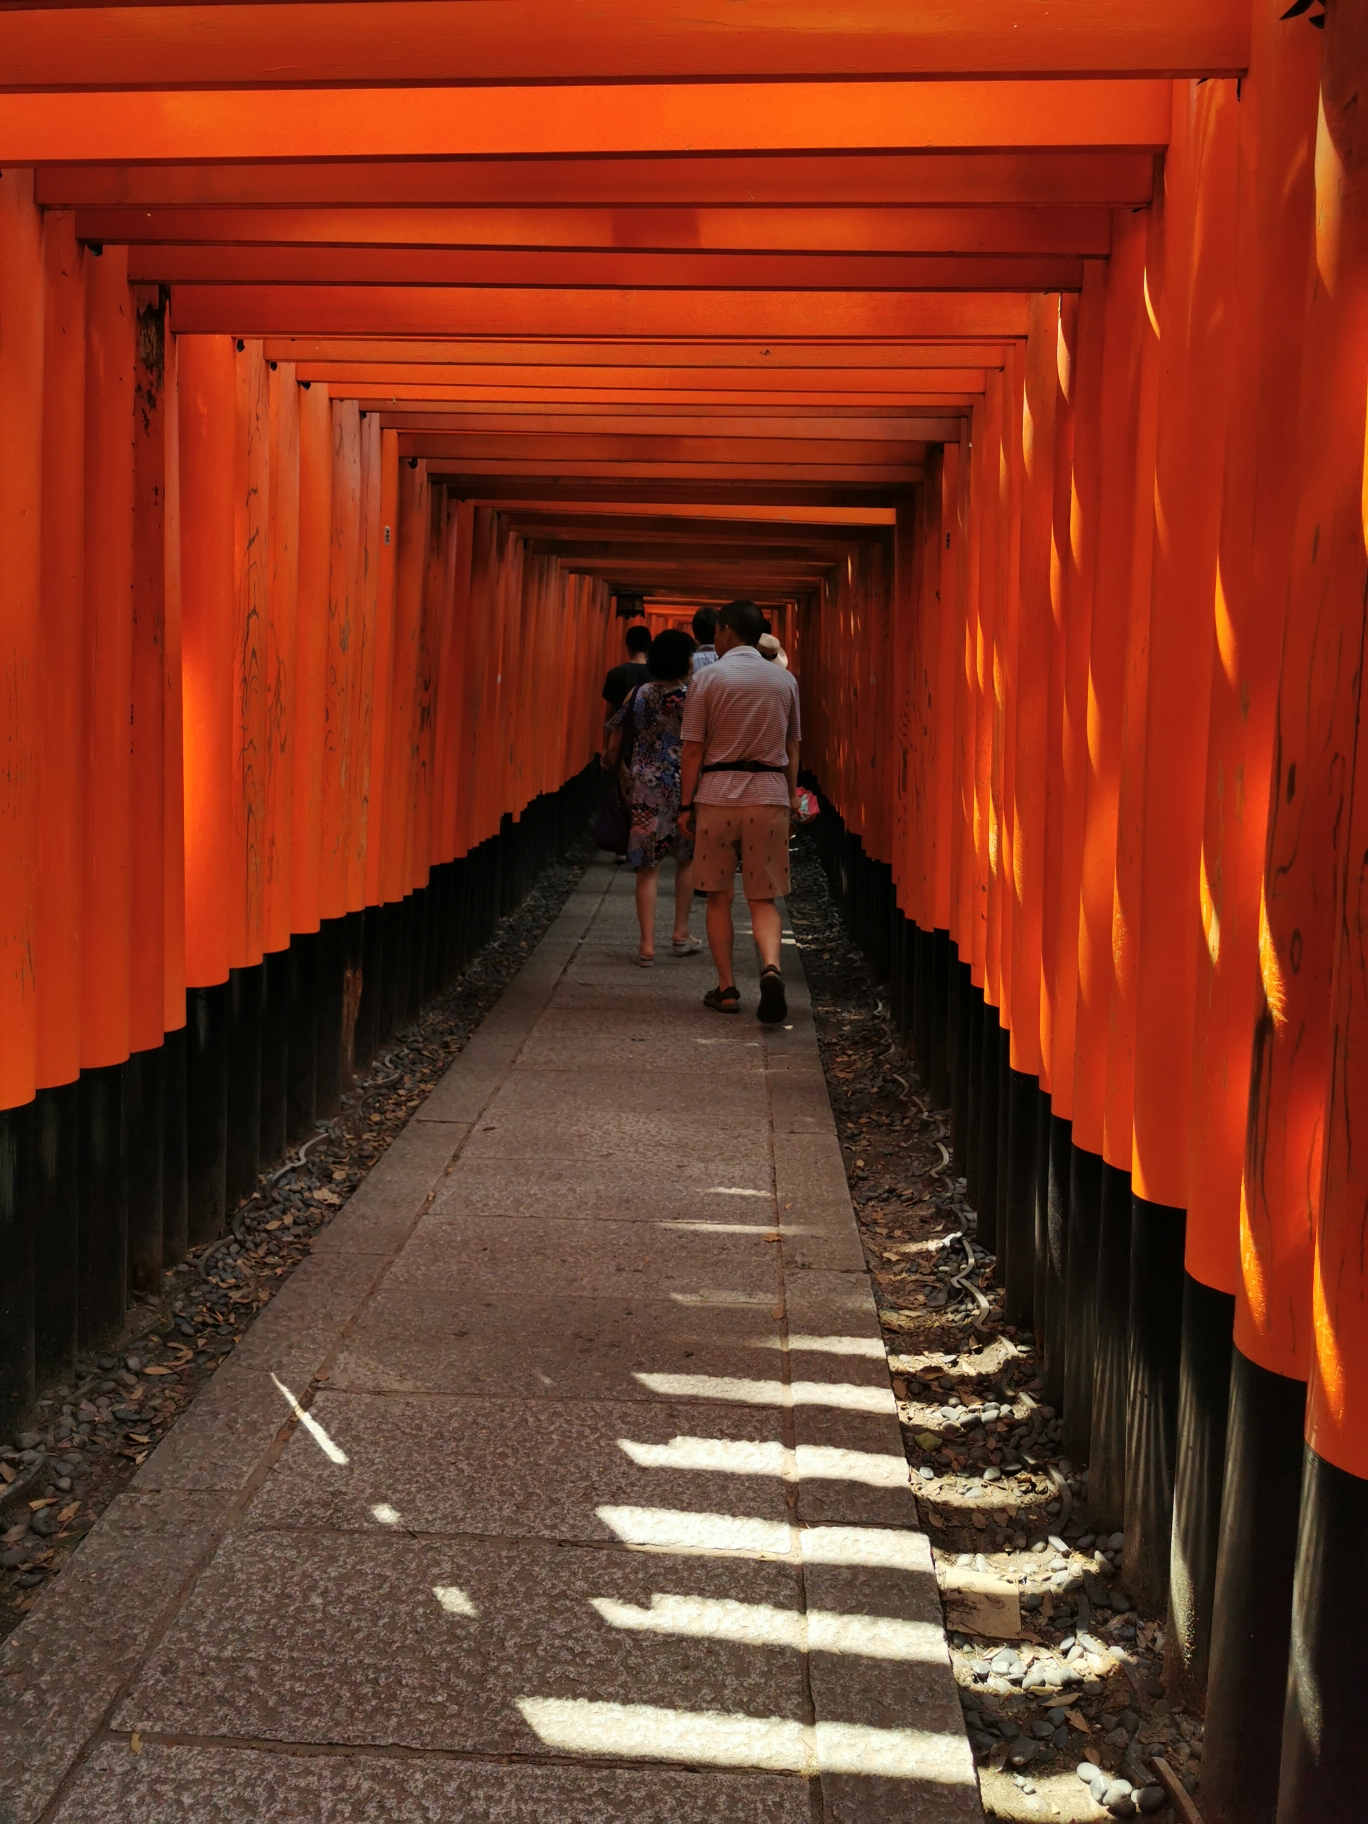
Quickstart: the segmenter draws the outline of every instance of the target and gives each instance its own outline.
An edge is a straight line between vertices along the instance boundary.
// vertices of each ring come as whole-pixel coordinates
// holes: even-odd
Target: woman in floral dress
[[[647,680],[634,689],[608,723],[610,734],[607,757],[610,764],[619,764],[622,789],[630,814],[627,862],[635,872],[636,903],[641,935],[637,960],[643,968],[652,966],[655,958],[654,932],[659,864],[668,855],[675,859],[675,913],[671,950],[676,957],[697,954],[701,945],[690,937],[688,922],[692,899],[693,841],[680,836],[677,826],[681,795],[681,724],[695,642],[684,632],[670,628],[656,636],[647,655]]]

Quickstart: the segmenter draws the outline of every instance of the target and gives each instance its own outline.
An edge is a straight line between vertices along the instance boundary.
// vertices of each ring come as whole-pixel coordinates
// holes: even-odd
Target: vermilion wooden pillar
[[[85,530],[87,555],[98,551],[99,562],[86,562],[84,576],[85,743],[81,1027],[81,1196],[79,1262],[79,1327],[85,1343],[121,1324],[127,1297],[127,1157],[124,1138],[123,1078],[132,1032],[131,878],[134,864],[131,725],[133,720],[134,300],[127,281],[127,248],[111,247],[87,261]]]
[[[0,467],[0,547],[5,563],[5,607],[0,616],[0,687],[5,707],[0,722],[0,1033],[0,1262],[0,1423],[12,1423],[34,1395],[34,1307],[31,1187],[26,1179],[27,1132],[35,1086],[37,1063],[37,1010],[33,966],[38,880],[40,730],[39,665],[43,647],[40,612],[43,548],[42,481],[44,290],[43,242],[31,171],[7,168],[0,177]]]
[[[233,846],[234,681],[237,675],[234,528],[236,393],[235,349],[228,337],[181,336],[177,348],[181,561],[187,1018],[188,1232],[192,1246],[220,1233],[226,1209],[228,978],[235,929],[240,929],[243,873]]]
[[[1316,403],[1317,444],[1303,451],[1287,638],[1303,616],[1320,626],[1322,660],[1307,672],[1285,662],[1279,733],[1284,699],[1305,682],[1318,738],[1293,795],[1282,772],[1279,817],[1287,797],[1306,792],[1339,812],[1326,831],[1333,863],[1331,1047],[1325,1097],[1325,1168],[1312,1283],[1314,1336],[1277,1824],[1347,1824],[1368,1810],[1368,1769],[1353,1747],[1358,1709],[1357,1645],[1368,1617],[1368,1573],[1362,1548],[1368,1523],[1368,1288],[1363,1236],[1368,1184],[1363,1145],[1365,1032],[1368,991],[1368,759],[1363,732],[1363,676],[1368,569],[1368,138],[1360,99],[1368,56],[1368,19],[1359,8],[1328,12],[1316,154],[1317,285],[1308,322],[1303,398]],[[1287,980],[1286,1022],[1315,1017],[1305,994],[1325,979],[1316,962],[1310,984]],[[1296,954],[1278,947],[1278,964],[1304,966],[1322,927],[1316,922],[1302,935]],[[1289,884],[1300,899],[1316,884],[1300,856],[1291,863]]]
[[[1147,215],[1132,533],[1129,546],[1128,612],[1111,938],[1112,959],[1097,1254],[1097,1339],[1092,1404],[1089,1500],[1090,1519],[1100,1527],[1118,1528],[1124,1517],[1124,1470],[1128,1341],[1137,964],[1144,795],[1146,703],[1150,677],[1148,640],[1154,532],[1155,453],[1157,441],[1161,319],[1165,284],[1164,203],[1158,194]]]
[[[1255,7],[1250,69],[1242,87],[1236,228],[1234,350],[1239,381],[1232,390],[1212,628],[1214,648],[1201,861],[1192,1091],[1183,1355],[1166,1675],[1171,1694],[1207,1706],[1202,1802],[1226,1823],[1269,1809],[1268,1757],[1253,1746],[1277,1728],[1288,1621],[1291,1542],[1285,1528],[1281,1594],[1270,1584],[1272,1560],[1244,1548],[1273,1534],[1282,1488],[1256,1486],[1268,1436],[1262,1420],[1248,1426],[1240,1409],[1249,1381],[1238,1371],[1231,1405],[1231,1338],[1239,1270],[1239,1211],[1249,1100],[1249,1062],[1258,1008],[1258,943],[1278,669],[1289,580],[1295,491],[1287,486],[1287,453],[1296,443],[1303,338],[1312,279],[1312,161],[1320,55],[1316,33],[1289,31],[1280,7],[1263,0]],[[1251,1462],[1236,1461],[1227,1524],[1221,1522],[1228,1448],[1253,1450]],[[1224,1594],[1214,1676],[1208,1684],[1219,1553]]]

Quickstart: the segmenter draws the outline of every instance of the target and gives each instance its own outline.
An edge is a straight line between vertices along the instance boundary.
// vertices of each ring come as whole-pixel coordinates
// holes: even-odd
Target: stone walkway
[[[795,950],[786,948],[792,1025],[767,1032],[754,1022],[754,966],[740,969],[747,1010],[730,1020],[703,1009],[707,957],[637,970],[630,880],[597,865],[441,1084],[0,1655],[0,1824],[256,1824],[449,1824],[970,1824],[982,1816],[946,1651],[928,1544],[917,1528],[884,1358]]]

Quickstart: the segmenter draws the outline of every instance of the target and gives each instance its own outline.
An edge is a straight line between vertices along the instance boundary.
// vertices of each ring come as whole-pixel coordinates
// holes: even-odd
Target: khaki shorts
[[[722,805],[696,804],[695,815],[694,886],[703,891],[732,890],[738,860],[741,865],[746,900],[768,900],[788,894],[790,883],[789,850],[791,815],[788,805],[738,803]]]

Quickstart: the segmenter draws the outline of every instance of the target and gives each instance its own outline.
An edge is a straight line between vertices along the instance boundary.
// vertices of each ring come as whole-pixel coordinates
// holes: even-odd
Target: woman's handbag
[[[630,829],[630,817],[618,786],[615,780],[599,807],[593,834],[597,848],[621,855],[626,853]]]

